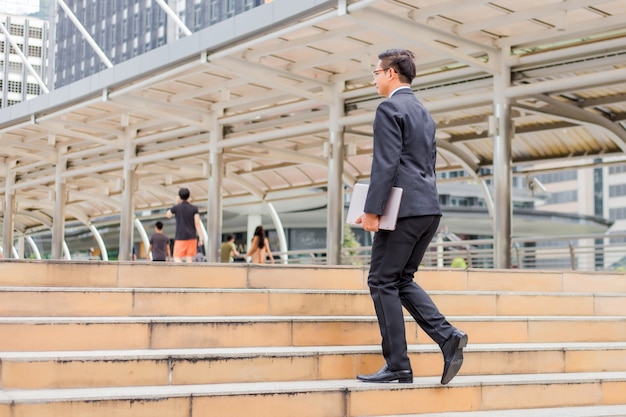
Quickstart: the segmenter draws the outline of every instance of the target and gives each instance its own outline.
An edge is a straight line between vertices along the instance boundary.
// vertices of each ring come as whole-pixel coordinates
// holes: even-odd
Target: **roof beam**
[[[548,104],[548,107],[537,108],[523,107],[526,110],[542,114],[548,114],[558,117],[576,124],[599,126],[609,133],[614,143],[624,152],[626,152],[626,132],[622,127],[606,118],[597,114],[579,108],[579,107],[565,103],[547,95],[537,95],[535,98]]]
[[[441,1],[437,2],[432,5],[421,8],[412,12],[414,19],[424,19],[442,14],[451,10],[458,11],[456,12],[463,10],[490,2],[491,0],[452,0],[450,1]]]
[[[308,79],[294,73],[282,70],[272,68],[242,60],[231,58],[222,58],[214,64],[227,68],[241,76],[250,80],[260,85],[264,85],[284,91],[289,92],[299,97],[303,97],[318,101],[327,104],[331,104],[332,100],[329,96],[329,90],[330,84],[314,80]],[[287,79],[293,80],[299,83],[299,86],[295,86],[292,81],[290,84]],[[312,89],[321,90],[321,94],[311,91]],[[281,81],[280,77],[284,78]]]
[[[286,39],[286,37],[279,38],[282,42],[266,47],[252,50],[244,51],[242,55],[246,60],[253,61],[257,61],[261,58],[267,56],[274,55],[299,48],[308,47],[311,43],[315,43],[326,40],[332,40],[340,37],[353,36],[360,31],[364,30],[362,26],[356,24],[352,24],[337,29],[327,30],[321,27],[315,27],[319,32],[309,36],[301,37],[291,40]]]
[[[408,19],[402,19],[378,10],[364,9],[350,13],[350,16],[366,25],[389,33],[393,33],[419,44],[439,54],[453,58],[470,66],[479,68],[491,74],[497,73],[498,69],[497,61],[499,57],[499,50],[490,46],[471,41]],[[458,48],[465,48],[488,55],[488,63],[471,55],[459,52]]]
[[[538,45],[547,45],[564,41],[570,41],[573,39],[580,38],[579,42],[583,43],[588,41],[588,39],[582,39],[590,35],[607,34],[615,30],[623,30],[625,17],[623,13],[618,15],[600,18],[595,21],[585,21],[585,24],[572,25],[564,30],[558,30],[557,28],[523,34],[516,36],[504,37],[495,41],[496,45],[503,48],[514,48],[535,47]]]
[[[553,15],[592,6],[610,1],[611,0],[563,0],[555,3],[548,3],[544,5],[525,9],[505,15],[502,15],[487,19],[477,20],[471,22],[459,24],[453,27],[454,32],[460,35],[464,35],[479,31],[484,31],[494,27],[504,27],[525,21],[529,21],[539,18],[543,19],[547,16]],[[520,2],[520,6],[524,3]]]

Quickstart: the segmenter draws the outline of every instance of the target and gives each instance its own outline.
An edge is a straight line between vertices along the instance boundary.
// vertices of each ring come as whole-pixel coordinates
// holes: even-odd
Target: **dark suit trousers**
[[[440,216],[419,216],[399,219],[395,231],[380,231],[375,234],[372,248],[371,263],[368,278],[368,283],[375,308],[382,338],[382,351],[388,366],[391,370],[411,369],[407,353],[403,305],[419,325],[440,347],[453,332],[454,328],[439,311],[429,295],[412,279],[430,243],[438,228]]]

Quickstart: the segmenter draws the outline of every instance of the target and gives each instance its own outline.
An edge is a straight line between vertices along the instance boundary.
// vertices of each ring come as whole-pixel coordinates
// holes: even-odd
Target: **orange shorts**
[[[197,252],[197,241],[195,238],[190,240],[175,240],[174,245],[174,258],[177,258],[181,259],[187,257],[194,257]]]

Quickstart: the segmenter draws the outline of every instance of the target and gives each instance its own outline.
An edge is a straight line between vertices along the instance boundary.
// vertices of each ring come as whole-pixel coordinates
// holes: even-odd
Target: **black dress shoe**
[[[445,385],[453,379],[461,368],[463,361],[463,348],[468,344],[468,338],[466,334],[459,330],[455,330],[442,347],[442,351],[444,358],[444,368],[441,380],[441,384]]]
[[[388,366],[386,363],[380,370],[373,374],[367,375],[357,375],[357,379],[366,382],[391,382],[396,380],[400,383],[413,383],[413,377],[412,370],[403,370],[393,371],[389,370]]]

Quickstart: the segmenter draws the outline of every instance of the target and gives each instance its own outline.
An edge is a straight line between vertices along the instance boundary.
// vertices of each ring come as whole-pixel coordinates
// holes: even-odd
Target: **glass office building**
[[[47,44],[48,22],[37,18],[15,16],[11,15],[0,15],[0,23],[4,26],[0,34],[0,109],[39,95],[42,91],[41,86],[37,78],[45,79],[47,60]]]
[[[81,23],[111,63],[117,64],[156,48],[186,35],[177,24],[155,0],[114,0],[106,1],[84,0],[63,0],[67,7]],[[51,13],[51,24],[56,28],[52,44],[53,48],[54,87],[57,88],[96,73],[106,68],[105,64],[96,51],[82,34],[80,29],[66,10],[57,6],[56,13]],[[267,2],[267,0],[167,0],[168,6],[192,33]]]
[[[5,107],[42,94],[42,89],[32,72],[36,73],[50,91],[99,72],[106,68],[101,56],[87,38],[86,33],[112,64],[117,64],[185,36],[181,28],[155,0],[0,0],[0,21],[34,70],[30,70],[3,31],[0,31],[0,90],[2,94],[0,106]],[[271,0],[166,0],[168,7],[192,33],[265,3]]]

